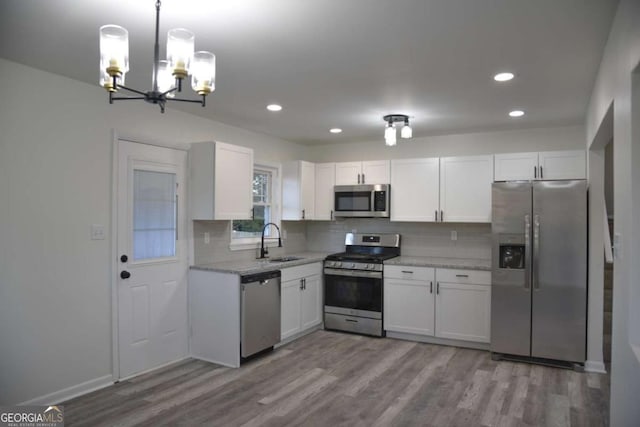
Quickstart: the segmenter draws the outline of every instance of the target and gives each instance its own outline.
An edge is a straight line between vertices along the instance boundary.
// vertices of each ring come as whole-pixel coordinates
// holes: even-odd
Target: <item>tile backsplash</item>
[[[401,254],[407,256],[417,256],[483,259],[489,260],[491,256],[491,224],[391,222],[387,219],[347,219],[332,221],[283,221],[281,228],[287,237],[283,241],[283,248],[270,248],[270,255],[275,256],[307,251],[315,251],[331,253],[343,251],[345,233],[354,231],[362,233],[370,232],[393,233],[401,233]],[[194,221],[194,240],[195,264],[200,264],[223,261],[239,261],[256,259],[260,248],[230,251],[231,221]],[[210,238],[209,244],[204,243],[204,232],[209,232]],[[456,232],[458,240],[451,240],[452,231]]]

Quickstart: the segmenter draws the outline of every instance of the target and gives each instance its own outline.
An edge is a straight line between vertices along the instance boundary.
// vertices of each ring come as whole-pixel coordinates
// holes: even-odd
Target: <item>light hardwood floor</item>
[[[194,360],[188,360],[63,403],[66,425],[162,426],[166,425],[255,426],[572,426],[608,426],[609,376],[581,373],[560,369],[503,361],[492,361],[488,352],[388,339],[380,339],[323,331],[318,331],[234,369]]]

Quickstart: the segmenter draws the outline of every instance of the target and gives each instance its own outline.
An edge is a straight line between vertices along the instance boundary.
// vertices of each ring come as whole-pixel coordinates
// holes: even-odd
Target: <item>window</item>
[[[273,222],[279,224],[279,218],[277,214],[277,210],[276,195],[278,171],[276,167],[261,166],[257,165],[254,169],[253,182],[253,220],[232,220],[231,245],[246,244],[254,244],[260,240],[263,228],[266,223]],[[277,234],[271,226],[265,232],[265,236],[268,237],[273,234]]]
[[[172,257],[176,255],[177,196],[176,177],[175,173],[168,173],[139,170],[134,170],[133,207],[133,260],[146,260],[155,258]]]

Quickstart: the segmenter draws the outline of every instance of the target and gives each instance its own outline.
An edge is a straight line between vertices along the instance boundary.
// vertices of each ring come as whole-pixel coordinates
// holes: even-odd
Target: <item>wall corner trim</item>
[[[109,374],[60,390],[19,403],[18,405],[54,405],[91,392],[110,386],[114,384],[113,376]]]

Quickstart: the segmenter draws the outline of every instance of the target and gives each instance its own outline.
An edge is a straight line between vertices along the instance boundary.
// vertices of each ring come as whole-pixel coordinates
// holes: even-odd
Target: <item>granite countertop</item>
[[[303,252],[276,256],[275,258],[287,257],[291,256],[300,257],[301,259],[292,261],[282,262],[269,262],[269,259],[263,260],[257,259],[253,260],[235,261],[226,261],[194,265],[190,267],[192,269],[244,275],[257,273],[302,265],[317,262],[321,262],[329,253],[317,252]]]
[[[386,265],[400,265],[422,267],[449,268],[456,269],[463,269],[476,270],[491,271],[491,261],[483,259],[441,258],[443,257],[422,257],[400,256],[388,260],[383,263]]]

